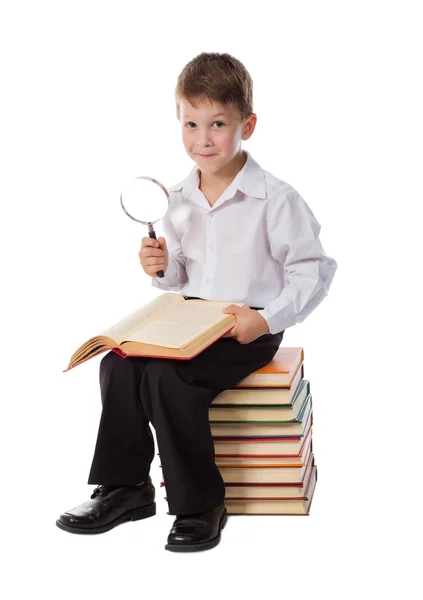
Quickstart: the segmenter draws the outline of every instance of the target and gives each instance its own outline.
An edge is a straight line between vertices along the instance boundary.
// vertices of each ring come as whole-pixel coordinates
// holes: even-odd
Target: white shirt
[[[246,150],[247,160],[232,182],[212,207],[199,187],[199,169],[195,165],[187,178],[169,189],[169,209],[162,222],[169,253],[169,263],[164,278],[152,277],[152,285],[160,289],[211,300],[246,303],[250,307],[264,307],[259,312],[267,322],[270,333],[275,334],[302,321],[317,307],[327,294],[337,267],[336,261],[325,254],[319,239],[320,226],[307,204],[294,188],[261,168]]]

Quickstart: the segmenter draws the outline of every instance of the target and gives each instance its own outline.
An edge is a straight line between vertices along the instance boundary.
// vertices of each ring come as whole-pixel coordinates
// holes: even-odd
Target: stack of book
[[[229,514],[282,515],[308,515],[317,479],[317,468],[315,464],[312,443],[312,428],[313,420],[310,382],[304,378],[304,353],[302,348],[284,348],[280,347],[271,362],[239,382],[234,388],[224,391],[215,398],[209,408],[209,419],[215,450],[215,461],[225,484],[225,505]],[[161,486],[165,485],[163,476]]]
[[[317,468],[315,464],[312,443],[312,400],[309,381],[304,378],[304,353],[302,348],[281,348],[270,363],[241,381],[234,388],[224,391],[215,398],[209,409],[209,418],[215,451],[215,461],[225,483],[225,505],[229,514],[253,514],[308,515],[317,479]]]

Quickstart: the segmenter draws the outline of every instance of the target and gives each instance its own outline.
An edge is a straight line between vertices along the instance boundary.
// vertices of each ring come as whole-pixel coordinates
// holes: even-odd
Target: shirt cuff
[[[178,270],[176,265],[174,261],[169,256],[168,266],[163,278],[157,277],[153,277],[153,281],[163,285],[168,286],[174,284],[177,277]]]
[[[284,307],[283,309],[276,312],[272,311],[266,307],[263,309],[257,311],[266,321],[268,325],[269,331],[273,335],[285,330],[289,327],[295,325],[296,321],[295,315],[292,309],[292,303],[288,304],[290,305]]]

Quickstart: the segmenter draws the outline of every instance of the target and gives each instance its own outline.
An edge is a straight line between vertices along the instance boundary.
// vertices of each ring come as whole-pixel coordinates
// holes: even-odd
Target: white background
[[[342,599],[420,597],[421,520],[421,315],[422,91],[421,86],[422,22],[418,15],[419,2],[157,2],[39,2],[4,2],[0,15],[1,75],[1,197],[2,321],[1,520],[5,597],[81,598],[164,597],[178,598],[279,597]],[[254,109],[259,118],[254,136],[244,144],[260,165],[299,191],[322,225],[321,238],[325,250],[340,265],[327,299],[304,323],[286,331],[284,346],[304,346],[306,376],[311,382],[314,405],[314,448],[319,477],[310,517],[231,517],[218,547],[204,553],[176,554],[163,550],[174,517],[167,514],[157,455],[151,470],[157,493],[157,517],[123,525],[99,537],[70,535],[54,526],[58,514],[87,500],[93,488],[86,483],[93,453],[101,407],[98,380],[99,357],[63,374],[71,355],[82,342],[159,294],[139,265],[138,252],[145,229],[124,216],[118,201],[122,184],[138,174],[152,174],[168,187],[186,177],[193,165],[183,149],[180,122],[175,118],[174,89],[182,67],[201,51],[229,52],[243,62],[254,80]]]

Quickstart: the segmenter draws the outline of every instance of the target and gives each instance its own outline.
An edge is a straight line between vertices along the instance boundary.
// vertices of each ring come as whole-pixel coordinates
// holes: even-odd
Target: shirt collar
[[[248,151],[244,150],[247,156],[247,160],[242,168],[237,174],[227,189],[224,193],[226,199],[233,196],[238,189],[245,194],[257,198],[262,199],[266,198],[265,174],[261,168]],[[194,191],[199,189],[199,168],[195,165],[189,174],[187,178],[169,189],[169,191],[177,191],[181,190],[184,197],[188,199]]]

